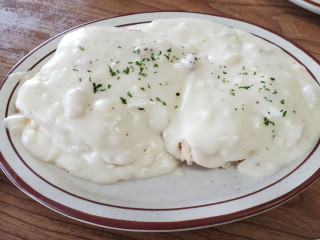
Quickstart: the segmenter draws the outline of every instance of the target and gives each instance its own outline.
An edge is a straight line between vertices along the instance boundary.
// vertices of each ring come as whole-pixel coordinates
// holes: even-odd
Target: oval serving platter
[[[266,178],[256,179],[241,175],[233,168],[215,170],[192,166],[181,165],[179,170],[168,175],[150,179],[122,182],[111,185],[100,185],[84,181],[73,177],[61,169],[34,159],[23,147],[18,136],[8,132],[2,123],[0,129],[0,148],[3,158],[0,154],[0,165],[3,171],[18,188],[38,202],[62,214],[77,220],[104,227],[126,230],[141,231],[168,231],[192,229],[227,223],[245,218],[265,211],[277,206],[293,197],[305,189],[320,176],[320,154],[319,141],[305,159],[300,159],[284,167],[276,173]],[[151,21],[156,19],[171,18],[200,18],[214,21],[230,27],[240,28],[275,44],[291,55],[307,68],[316,81],[320,81],[319,62],[298,46],[281,36],[253,24],[225,17],[189,12],[153,12],[126,15],[99,20],[84,24],[68,30],[50,39],[35,49],[15,65],[3,82],[0,92],[0,122],[9,115],[16,112],[14,104],[19,83],[18,78],[7,78],[11,74],[30,71],[37,72],[41,67],[54,53],[59,42],[66,33],[85,25],[115,26],[122,27]]]

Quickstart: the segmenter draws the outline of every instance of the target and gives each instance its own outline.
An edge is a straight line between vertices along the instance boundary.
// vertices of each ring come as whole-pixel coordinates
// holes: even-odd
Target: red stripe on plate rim
[[[310,0],[301,0],[307,3],[308,4],[310,4],[316,7],[320,8],[320,4],[314,1]]]
[[[289,192],[279,197],[272,200],[256,206],[243,210],[229,214],[204,218],[183,221],[169,222],[150,222],[132,221],[115,219],[93,215],[68,207],[58,202],[56,202],[42,195],[22,180],[6,162],[0,162],[2,167],[4,167],[2,164],[6,164],[5,168],[2,169],[9,178],[18,188],[24,187],[20,189],[29,196],[45,206],[57,212],[72,218],[100,226],[126,230],[164,231],[175,230],[183,230],[206,227],[240,220],[265,211],[277,206],[289,200],[298,193],[303,191],[315,181],[317,180],[320,174],[320,168],[308,179],[305,182]],[[4,157],[0,152],[0,159]]]

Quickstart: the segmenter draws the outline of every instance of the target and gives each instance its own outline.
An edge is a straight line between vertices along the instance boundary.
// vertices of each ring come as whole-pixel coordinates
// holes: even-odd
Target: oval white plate
[[[320,0],[290,0],[290,1],[299,6],[315,13],[320,15]]]
[[[241,219],[264,211],[279,205],[302,191],[320,176],[320,154],[319,141],[307,158],[292,163],[268,178],[260,179],[253,179],[239,174],[233,167],[223,170],[213,170],[196,167],[181,166],[184,176],[173,173],[165,176],[151,179],[123,182],[111,185],[98,185],[77,179],[52,165],[43,163],[35,159],[27,153],[20,143],[18,136],[10,134],[2,124],[0,131],[0,148],[4,158],[0,158],[1,168],[16,186],[35,200],[60,213],[78,220],[105,227],[130,230],[161,231],[192,229],[225,223]],[[320,79],[319,65],[317,61],[296,45],[272,32],[251,24],[228,18],[203,14],[186,12],[156,12],[127,15],[100,20],[88,23],[83,25],[101,25],[124,26],[146,22],[162,18],[174,18],[183,17],[209,19],[228,26],[243,29],[276,44],[293,56],[305,66],[316,79]],[[51,57],[61,39],[70,29],[52,38],[35,49],[24,58],[12,69],[9,74],[31,70],[36,71]],[[0,121],[2,122],[5,117],[15,112],[14,102],[16,97],[18,82],[6,79],[0,93]]]

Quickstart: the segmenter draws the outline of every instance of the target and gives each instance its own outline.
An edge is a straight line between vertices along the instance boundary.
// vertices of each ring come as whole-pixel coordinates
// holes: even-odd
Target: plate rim
[[[102,217],[83,212],[76,209],[70,208],[58,202],[53,201],[31,187],[9,166],[2,153],[0,152],[6,165],[5,167],[0,156],[0,167],[5,174],[19,189],[32,198],[43,205],[59,213],[71,218],[81,221],[100,226],[105,227],[124,230],[149,231],[164,231],[185,230],[206,227],[214,225],[222,224],[246,218],[271,209],[287,201],[309,187],[310,185],[320,177],[320,168],[306,180],[301,184],[297,186],[292,190],[279,197],[250,208],[224,215],[196,219],[183,221],[165,222],[146,222],[132,221],[117,219]],[[111,19],[114,18],[120,18],[126,16],[153,13],[184,13],[199,14],[230,19],[249,24],[270,32],[282,38],[304,52],[307,55],[320,65],[320,61],[317,59],[310,53],[299,45],[284,36],[269,29],[248,21],[244,21],[225,14],[213,14],[189,11],[179,11],[173,10],[171,11],[151,11],[118,15],[98,19],[81,24],[61,32],[42,43],[32,50],[14,65],[14,66],[4,78],[1,83],[0,90],[1,90],[9,76],[15,69],[31,55],[49,42],[62,35],[73,30],[93,23]],[[75,214],[70,214],[70,211]],[[86,218],[82,217],[84,214]]]
[[[288,0],[298,6],[314,13],[320,15],[320,3],[315,2],[311,0]]]

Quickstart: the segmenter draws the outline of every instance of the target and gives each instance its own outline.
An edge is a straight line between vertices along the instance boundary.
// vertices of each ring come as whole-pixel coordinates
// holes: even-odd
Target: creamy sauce
[[[68,34],[61,41],[53,58],[32,78],[24,82],[19,89],[16,105],[21,114],[7,118],[9,129],[22,129],[21,140],[26,149],[38,159],[55,164],[69,171],[72,175],[98,183],[112,183],[117,181],[151,177],[167,174],[178,166],[178,159],[210,168],[225,167],[233,162],[245,159],[237,167],[240,172],[251,176],[262,177],[272,174],[285,164],[302,157],[313,147],[320,134],[320,109],[319,105],[320,95],[319,87],[303,66],[276,46],[240,30],[228,28],[209,21],[190,19],[156,20],[149,24],[138,25],[125,29],[109,27],[85,27]]]

